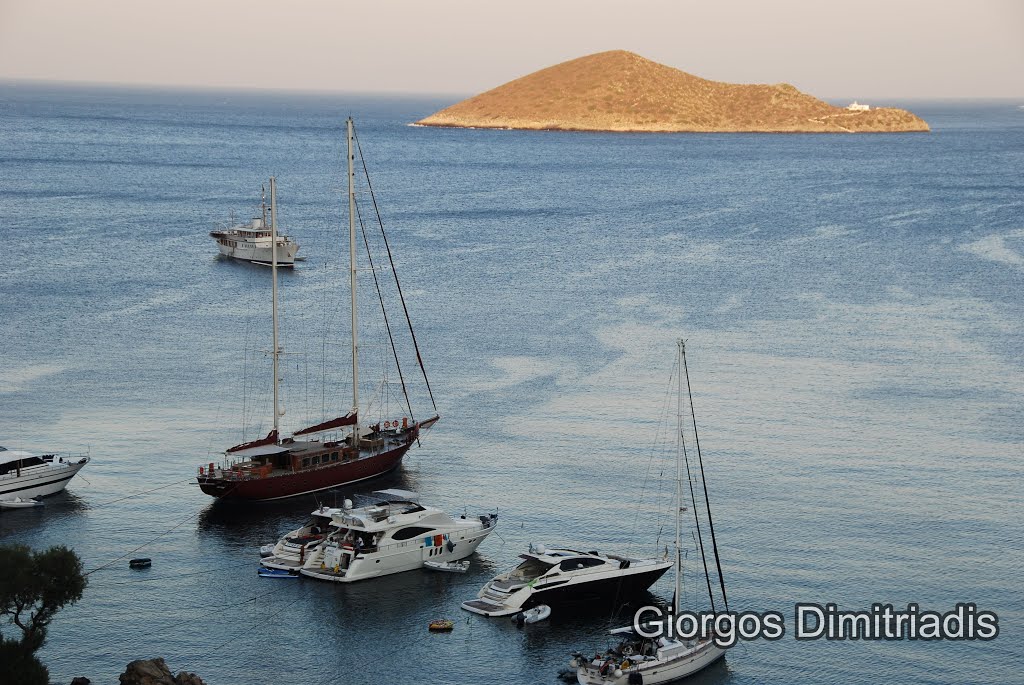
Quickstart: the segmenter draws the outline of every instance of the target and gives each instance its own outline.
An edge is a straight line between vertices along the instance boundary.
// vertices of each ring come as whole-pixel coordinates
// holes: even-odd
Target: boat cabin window
[[[602,565],[605,563],[603,560],[594,558],[577,558],[573,559],[570,559],[560,562],[559,567],[561,571],[573,571]]]
[[[429,533],[434,532],[432,528],[417,526],[412,526],[397,531],[392,535],[392,539],[400,541],[407,540],[420,536],[424,536]]]
[[[310,464],[310,458],[306,457],[308,458],[303,458],[302,463],[302,467],[305,468],[309,466]]]
[[[334,462],[338,460],[339,456],[339,452],[332,452],[330,455],[330,461]]]
[[[518,566],[510,573],[510,577],[514,579],[525,579],[527,580],[539,577],[555,566],[555,565],[531,558],[526,560]]]
[[[22,459],[18,461],[9,462],[0,466],[0,474],[6,474],[11,472],[15,472],[19,468],[24,468],[39,465],[44,463],[43,459],[34,456]]]
[[[320,462],[320,456],[315,456],[311,458],[311,464],[314,465],[318,465]]]

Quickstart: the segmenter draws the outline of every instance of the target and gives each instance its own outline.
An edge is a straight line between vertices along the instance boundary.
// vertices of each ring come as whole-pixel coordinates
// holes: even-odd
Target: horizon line
[[[119,90],[207,93],[226,92],[242,94],[264,94],[333,96],[342,95],[367,95],[379,97],[421,97],[425,98],[454,97],[460,101],[482,93],[443,91],[359,90],[292,88],[284,86],[270,87],[257,86],[151,83],[28,78],[0,76],[0,85],[14,85],[64,87],[84,89],[93,88],[105,88]],[[1024,95],[1018,96],[999,95],[963,96],[947,95],[913,96],[863,95],[857,95],[854,99],[871,99],[904,102],[1011,102],[1024,101]],[[800,91],[822,100],[849,100],[851,95],[817,95]]]

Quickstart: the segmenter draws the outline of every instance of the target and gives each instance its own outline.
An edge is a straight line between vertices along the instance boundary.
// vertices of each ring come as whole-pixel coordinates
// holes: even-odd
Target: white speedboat
[[[303,566],[309,557],[312,550],[321,544],[332,529],[332,514],[342,511],[342,509],[323,506],[312,512],[310,520],[300,527],[284,535],[260,561],[261,566],[272,569],[296,571]]]
[[[40,507],[44,504],[42,501],[31,498],[25,499],[16,496],[14,499],[0,499],[0,508],[14,509],[19,508],[29,508]]]
[[[479,591],[477,599],[464,602],[461,606],[465,610],[486,616],[502,616],[515,614],[541,604],[549,605],[605,602],[609,599],[624,601],[646,590],[673,565],[670,560],[651,558],[640,558],[601,554],[597,551],[583,552],[567,549],[546,549],[542,546],[531,547],[530,552],[519,555],[523,561],[513,569],[492,579]]]
[[[533,624],[545,620],[550,617],[552,610],[548,605],[537,605],[532,608],[518,613],[512,616],[512,621],[518,625]]]
[[[236,224],[230,220],[226,226],[210,232],[210,236],[217,242],[221,254],[230,257],[263,265],[271,265],[273,261],[272,244],[277,244],[277,267],[293,267],[300,246],[288,236],[277,232],[276,237],[272,235],[271,227],[267,221],[267,208],[264,191],[261,207],[261,215],[253,218],[249,224]]]
[[[464,561],[428,561],[424,562],[424,568],[441,572],[460,573],[466,573],[470,567],[470,561],[462,560]]]
[[[619,645],[591,658],[577,652],[570,663],[576,670],[578,682],[582,685],[656,685],[678,681],[700,671],[724,656],[727,649],[715,642],[713,634],[701,635],[686,639],[674,634],[668,636],[663,623],[642,625],[643,635],[633,625],[610,631],[621,638]],[[699,540],[711,613],[717,613],[719,605],[726,614],[729,609],[712,517],[689,382],[684,341],[678,342],[678,363],[674,372],[678,381],[675,480],[675,589],[672,615],[679,616],[682,593],[682,519],[689,506],[693,506],[695,538]],[[705,554],[705,535],[709,535],[718,577],[720,606],[712,592],[712,580]],[[688,398],[696,458],[691,457],[684,445],[684,398]],[[688,482],[690,497],[687,503],[683,487],[683,481]],[[703,504],[703,518],[698,514],[699,504]],[[699,484],[700,489],[695,491],[694,484]]]
[[[64,489],[68,483],[91,459],[86,455],[73,455],[49,454],[37,455],[23,450],[10,450],[0,447],[0,499],[13,501],[17,498],[24,500],[36,497],[43,497],[57,493]]]
[[[417,494],[406,491],[390,489],[375,492],[373,502],[367,506],[353,507],[348,500],[342,511],[333,514],[331,532],[322,544],[313,549],[300,571],[305,576],[336,582],[352,582],[422,568],[429,561],[457,561],[471,555],[496,526],[497,514],[455,518],[440,509],[419,504]]]

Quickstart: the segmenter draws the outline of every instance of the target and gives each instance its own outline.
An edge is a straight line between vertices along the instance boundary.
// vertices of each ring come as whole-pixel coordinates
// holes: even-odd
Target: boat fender
[[[628,685],[643,685],[643,674],[637,671],[633,671],[629,673],[627,681]]]
[[[453,552],[455,548],[455,544],[449,540],[446,544],[446,549],[447,547],[448,552]]]
[[[620,563],[620,569],[628,569],[630,566],[630,560],[626,559],[627,560],[622,560]]]
[[[512,618],[517,627],[522,628],[525,624],[525,617],[524,612],[520,611]]]

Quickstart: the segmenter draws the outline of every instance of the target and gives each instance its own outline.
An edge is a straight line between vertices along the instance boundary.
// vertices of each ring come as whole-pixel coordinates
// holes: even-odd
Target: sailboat
[[[357,308],[356,208],[355,189],[355,134],[353,121],[350,117],[347,121],[347,148],[349,243],[349,264],[351,299],[352,406],[347,413],[295,431],[290,437],[282,438],[279,425],[281,416],[279,362],[284,351],[279,341],[278,314],[277,251],[271,251],[272,295],[273,428],[266,437],[230,447],[221,463],[212,462],[198,468],[198,485],[204,493],[222,499],[247,500],[274,500],[315,492],[380,476],[397,468],[407,452],[418,440],[422,431],[440,419],[437,413],[425,420],[417,420],[410,414],[368,425],[361,421],[359,410],[359,350]],[[277,234],[276,180],[271,178],[271,236],[275,242]],[[433,398],[403,298],[402,302],[419,365],[433,404]],[[398,355],[392,338],[392,350],[397,365]],[[401,298],[401,287],[395,273],[395,283]]]
[[[726,650],[715,642],[711,636],[688,639],[663,635],[655,637],[654,625],[645,625],[640,633],[635,625],[609,631],[620,640],[619,645],[591,658],[576,652],[570,665],[576,668],[578,682],[582,685],[655,685],[677,681],[700,671],[724,656]],[[699,542],[710,606],[714,614],[716,606],[704,546],[689,459],[683,437],[684,418],[683,407],[684,376],[691,415],[708,527],[714,552],[722,603],[728,613],[724,580],[712,521],[689,384],[684,341],[677,341],[678,352],[677,427],[675,490],[675,583],[673,603],[673,616],[678,616],[681,610],[683,572],[681,539],[683,513],[686,509],[683,490],[684,463],[694,513],[695,537]]]

